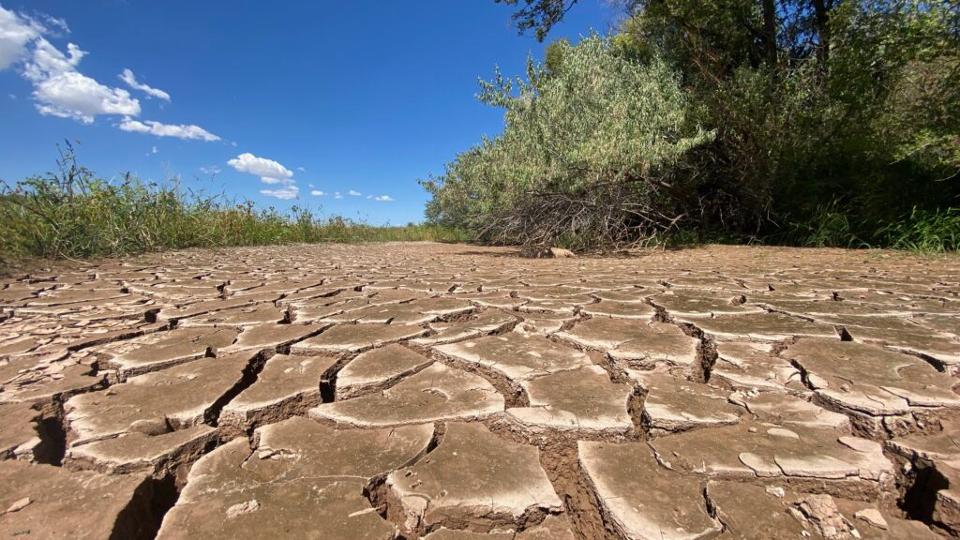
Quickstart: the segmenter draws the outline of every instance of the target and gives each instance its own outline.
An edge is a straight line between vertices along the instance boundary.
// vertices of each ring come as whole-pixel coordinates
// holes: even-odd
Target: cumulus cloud
[[[44,30],[43,26],[31,19],[23,17],[12,11],[7,10],[0,6],[0,70],[6,69],[26,56],[28,44],[39,37]]]
[[[72,71],[52,76],[36,83],[33,94],[36,108],[41,114],[78,120],[87,124],[92,123],[97,115],[138,115],[141,109],[138,100],[132,99],[127,91],[107,87],[78,72]]]
[[[32,52],[23,69],[23,77],[35,83],[66,73],[75,72],[78,64],[88,53],[72,42],[67,44],[67,50],[66,55],[43,37],[34,40]]]
[[[335,192],[334,195],[334,199],[342,199],[343,197],[343,195],[339,192]]]
[[[100,115],[113,115],[125,117],[118,126],[121,130],[152,134],[158,136],[211,141],[220,138],[195,125],[169,125],[151,121],[142,122],[133,119],[141,114],[140,102],[125,89],[108,86],[80,72],[77,66],[88,53],[73,43],[68,43],[65,52],[46,39],[70,32],[66,21],[46,15],[38,15],[43,24],[33,17],[5,9],[0,5],[0,70],[16,66],[21,75],[33,85],[32,99],[39,114],[72,119],[90,124]],[[167,93],[138,82],[131,70],[125,69],[120,77],[132,87],[154,97],[168,101],[170,97]]]
[[[288,200],[297,198],[299,194],[299,188],[294,180],[289,178],[280,179],[265,177],[261,177],[261,181],[266,184],[279,186],[274,188],[260,190],[260,193],[266,196],[273,197],[284,200]]]
[[[273,189],[264,189],[259,192],[266,196],[287,200],[297,198],[300,191],[293,178],[293,172],[275,160],[259,157],[251,153],[242,153],[226,163],[239,172],[259,176],[262,183],[269,185],[275,185],[280,187]]]
[[[213,176],[219,174],[221,171],[220,167],[213,165],[209,166],[202,166],[199,168],[200,172],[204,174]]]
[[[91,123],[97,115],[119,115],[136,116],[140,114],[140,103],[125,90],[108,87],[77,71],[76,67],[87,53],[72,43],[68,44],[66,55],[43,37],[36,37],[32,42],[32,52],[24,62],[22,74],[34,87],[33,96],[37,110],[42,114],[75,119],[85,123]]]
[[[278,162],[267,158],[258,157],[251,153],[242,153],[226,163],[239,172],[275,179],[284,178],[293,178],[293,172]]]
[[[278,189],[266,189],[260,190],[260,193],[266,196],[273,197],[284,200],[288,200],[297,198],[299,193],[299,189],[296,185],[292,184]]]
[[[90,124],[97,115],[117,115],[136,116],[140,114],[140,103],[125,90],[106,86],[78,71],[77,66],[87,53],[74,43],[69,43],[65,54],[38,33],[24,48],[30,53],[23,59],[22,76],[33,84],[34,90],[32,95],[37,109],[41,114],[74,119]],[[9,29],[2,28],[0,34]]]
[[[129,86],[134,89],[141,91],[151,97],[155,97],[168,102],[171,100],[171,96],[165,91],[152,87],[137,80],[133,71],[126,67],[118,77]]]
[[[348,195],[357,197],[362,196],[362,193],[359,192],[352,189],[347,192]]]
[[[314,196],[324,196],[327,194],[323,191],[319,190],[313,190],[309,193]]]
[[[172,124],[165,124],[154,121],[141,121],[126,117],[121,122],[118,126],[120,130],[131,132],[150,134],[161,137],[172,137],[188,140],[219,141],[220,137],[207,131],[199,126],[194,125]]]
[[[373,200],[381,202],[390,202],[394,201],[394,199],[388,195],[381,195],[379,196],[375,196],[374,195]]]

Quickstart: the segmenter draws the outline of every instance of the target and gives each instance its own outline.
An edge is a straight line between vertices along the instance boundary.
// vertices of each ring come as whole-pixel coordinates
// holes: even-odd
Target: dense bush
[[[692,100],[703,104],[701,122],[719,129],[715,165],[710,171],[715,183],[747,204],[737,208],[744,220],[734,226],[777,242],[807,243],[806,229],[822,227],[827,216],[834,223],[831,245],[882,245],[887,238],[876,234],[885,224],[909,218],[915,206],[930,212],[957,205],[960,192],[960,163],[957,159],[960,140],[960,42],[950,9],[913,2],[845,2],[830,11],[828,56],[815,45],[802,45],[811,38],[804,36],[802,20],[784,27],[776,62],[730,62],[722,75],[706,75],[698,68],[684,70]],[[710,228],[718,226],[715,219],[695,226]],[[708,56],[710,51],[698,50],[687,54]],[[814,244],[821,244],[825,237],[814,235]]]
[[[481,101],[505,109],[505,132],[458,156],[442,176],[422,182],[433,197],[427,208],[427,216],[436,223],[468,227],[482,240],[505,243],[546,244],[564,243],[579,248],[599,242],[613,244],[648,239],[673,226],[687,210],[696,187],[696,176],[675,174],[688,152],[712,140],[712,136],[689,120],[687,101],[671,68],[656,58],[641,64],[625,56],[608,40],[593,35],[574,46],[562,42],[553,48],[550,62],[544,66],[530,62],[526,79],[507,80],[498,73],[492,82],[482,82]]]
[[[628,0],[625,24],[608,40],[590,37],[574,47],[560,41],[549,46],[544,67],[531,68],[526,81],[507,84],[500,78],[482,88],[481,100],[507,108],[504,134],[459,155],[442,176],[424,183],[433,196],[427,216],[438,222],[466,227],[480,240],[572,244],[576,247],[603,247],[658,237],[747,239],[808,245],[871,246],[886,245],[949,249],[949,241],[899,241],[896,231],[957,230],[960,199],[960,3],[943,1],[877,0]],[[536,29],[541,38],[576,1],[541,0],[527,3],[515,15],[519,29]]]
[[[456,241],[465,239],[461,232],[433,225],[411,225],[396,227],[375,227],[339,217],[320,219],[304,208],[295,207],[289,215],[272,208],[257,210],[248,202],[237,204],[220,197],[185,192],[175,184],[147,184],[127,174],[120,182],[109,182],[98,178],[77,163],[69,145],[58,162],[59,171],[17,182],[0,190],[0,270],[27,258],[81,258],[119,255],[177,248],[243,246],[311,242],[344,242],[414,240]]]

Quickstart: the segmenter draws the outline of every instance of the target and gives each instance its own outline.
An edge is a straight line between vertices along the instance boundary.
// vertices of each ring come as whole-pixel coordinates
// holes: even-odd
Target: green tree
[[[577,4],[578,0],[495,0],[495,2],[512,6],[523,5],[513,13],[513,21],[521,33],[533,29],[539,42],[543,40],[555,24],[559,23],[570,9]]]
[[[675,68],[696,122],[716,132],[716,141],[704,151],[695,152],[702,202],[697,227],[805,243],[809,231],[823,228],[814,222],[843,223],[848,243],[882,241],[877,231],[900,217],[933,212],[960,204],[960,6],[956,1],[884,0],[631,0],[621,3],[628,17],[613,42],[622,55],[642,63],[658,59]],[[558,1],[530,2],[514,15],[521,31],[535,28],[541,38],[574,4]],[[548,66],[559,61],[548,55]]]
[[[563,243],[581,248],[648,240],[684,219],[690,200],[697,197],[693,178],[675,174],[689,152],[709,142],[713,135],[689,120],[687,99],[669,65],[655,57],[642,64],[624,56],[610,40],[592,36],[574,46],[562,41],[553,45],[550,68],[529,62],[526,79],[508,79],[497,73],[492,81],[481,81],[480,101],[505,109],[505,126],[503,134],[457,156],[442,176],[425,180],[423,184],[433,196],[426,215],[435,222],[468,227],[483,241],[537,245]]]

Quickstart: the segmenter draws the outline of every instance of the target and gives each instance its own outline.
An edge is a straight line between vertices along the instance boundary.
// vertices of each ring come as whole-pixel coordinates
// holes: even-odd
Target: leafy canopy
[[[594,218],[605,212],[615,212],[620,232],[612,232],[611,240],[626,239],[626,228],[642,235],[669,226],[675,216],[664,213],[654,201],[671,196],[665,176],[690,150],[711,140],[712,134],[689,121],[687,99],[671,69],[658,57],[642,64],[628,57],[610,40],[593,35],[574,46],[562,41],[554,45],[547,66],[529,61],[526,78],[507,79],[498,71],[491,81],[481,81],[480,101],[506,110],[504,132],[459,155],[441,177],[422,182],[435,198],[428,204],[428,217],[437,222],[465,224],[484,238],[496,241],[555,242],[561,235],[581,235],[598,227]],[[593,209],[574,219],[556,215],[552,204],[559,200]],[[612,188],[624,197],[618,202],[600,202],[596,197],[609,194]]]

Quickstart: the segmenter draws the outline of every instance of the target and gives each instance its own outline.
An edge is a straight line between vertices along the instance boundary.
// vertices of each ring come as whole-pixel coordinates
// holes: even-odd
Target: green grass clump
[[[878,232],[878,236],[883,236],[891,247],[899,249],[906,249],[923,252],[939,253],[960,251],[960,208],[948,208],[944,210],[924,211],[915,208],[909,215],[884,227]]]
[[[146,183],[128,174],[116,183],[96,178],[90,170],[78,164],[69,144],[58,161],[58,171],[20,181],[13,185],[4,185],[0,195],[0,267],[10,266],[32,258],[75,259],[117,256],[170,249],[326,242],[418,241],[462,241],[467,238],[459,230],[433,225],[373,226],[342,217],[319,218],[306,208],[294,207],[288,214],[274,208],[256,209],[251,202],[235,203],[223,197],[186,192],[176,184]]]

